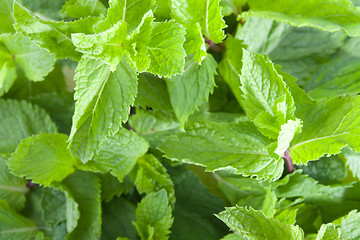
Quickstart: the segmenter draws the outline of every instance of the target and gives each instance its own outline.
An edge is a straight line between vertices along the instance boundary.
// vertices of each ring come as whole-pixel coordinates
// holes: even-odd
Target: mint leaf
[[[148,194],[154,192],[164,189],[167,191],[169,202],[173,205],[175,202],[175,196],[173,184],[165,168],[157,158],[153,155],[147,154],[138,160],[133,175],[134,183],[139,193],[144,193]]]
[[[282,172],[283,166],[283,162],[268,150],[271,141],[260,133],[255,126],[248,122],[234,123],[225,123],[206,122],[202,123],[197,123],[188,128],[187,132],[170,136],[158,147],[168,158],[198,165],[206,166],[208,171],[215,171],[221,169],[234,169],[237,174],[241,174],[247,176],[256,176],[260,178],[273,179],[279,178]]]
[[[213,57],[209,53],[206,57],[200,66],[196,64],[194,60],[187,58],[185,65],[185,70],[181,75],[166,79],[167,86],[169,93],[171,103],[174,109],[175,114],[179,120],[181,125],[184,125],[190,114],[192,114],[204,101],[208,101],[209,94],[212,93],[215,85],[214,75],[217,74],[216,69],[217,65]]]
[[[135,132],[126,130],[121,128],[116,134],[106,139],[99,151],[97,155],[95,155],[94,159],[85,165],[80,167],[85,170],[98,171],[103,173],[110,172],[113,176],[117,177],[119,181],[122,181],[125,176],[132,170],[136,163],[138,159],[142,157],[147,152],[149,145],[142,137],[138,136]]]
[[[344,156],[345,156],[346,160],[346,164],[349,168],[353,175],[354,176],[358,178],[360,178],[360,153],[356,153],[352,151],[347,147],[341,150],[341,151]]]
[[[42,109],[35,105],[23,101],[0,99],[0,145],[0,153],[4,154],[9,155],[14,151],[21,140],[33,135],[38,134],[43,132],[52,133],[56,133],[56,127],[46,112]]]
[[[220,240],[243,240],[243,238],[238,235],[234,233],[232,233],[225,236],[225,237]]]
[[[360,146],[356,136],[359,134],[359,126],[357,125],[358,113],[358,107],[359,98],[356,96],[337,99],[339,98],[334,98],[317,102],[316,105],[312,105],[302,116],[298,116],[303,120],[303,131],[294,138],[290,147],[290,155],[295,163],[305,163],[310,160],[316,160],[325,154],[329,155],[339,153],[341,149],[347,145],[356,150],[360,150]]]
[[[297,1],[293,0],[289,1],[278,1],[275,3],[269,0],[263,1],[257,0],[249,1],[250,11],[241,15],[246,16],[252,15],[255,16],[261,16],[300,27],[309,26],[331,32],[342,30],[350,36],[360,36],[360,28],[353,22],[358,22],[360,19],[360,10],[356,7],[352,5],[351,1],[345,0],[336,0],[338,1],[328,0],[320,3],[316,1],[306,2],[299,5]],[[343,15],[347,16],[344,21]]]
[[[226,26],[221,14],[221,8],[219,4],[220,0],[209,0],[207,1],[203,0],[199,1],[189,0],[171,0],[171,14],[172,18],[179,22],[183,24],[188,24],[189,27],[193,27],[196,23],[200,24],[202,31],[202,35],[204,35],[215,43],[221,42],[225,37],[223,30]]]
[[[183,46],[185,39],[185,31],[181,25],[172,20],[166,22],[154,23],[154,27],[152,31],[151,38],[149,45],[149,54],[151,62],[148,70],[147,71],[154,74],[160,76],[170,77],[173,75],[183,72],[185,63],[185,57],[186,55]]]
[[[0,156],[0,199],[6,200],[9,204],[14,210],[20,210],[24,207],[25,203],[25,195],[29,190],[26,185],[27,185],[27,181],[21,178],[15,176],[11,174],[9,169],[6,163],[4,158]]]
[[[171,213],[171,208],[168,204],[167,194],[165,190],[159,190],[161,191],[149,193],[138,205],[136,211],[136,223],[134,223],[135,226],[141,239],[167,239],[170,232],[169,229],[173,223],[173,219]]]
[[[34,222],[24,217],[12,209],[5,200],[0,200],[0,219],[1,223],[0,228],[0,234],[2,235],[1,239],[30,239],[35,238],[39,232],[37,227]]]
[[[0,6],[0,22],[2,22],[1,26],[0,27],[0,33],[13,32],[14,30],[12,23],[13,25],[13,20],[11,14],[13,10],[12,8],[13,2],[13,0],[4,0]]]
[[[281,76],[277,72],[270,60],[264,55],[251,54],[245,50],[243,52],[243,65],[241,71],[241,75],[240,79],[242,84],[241,89],[243,93],[243,99],[242,104],[248,116],[254,123],[262,134],[271,138],[277,138],[280,131],[281,125],[285,124],[288,120],[293,119],[295,110],[294,101],[290,93]]]
[[[295,135],[301,132],[302,125],[301,120],[296,118],[296,120],[288,120],[287,123],[286,123],[281,126],[281,130],[278,137],[278,145],[276,149],[275,148],[275,153],[282,157],[287,149],[289,148],[291,142]]]
[[[42,47],[48,49],[50,52],[55,54],[56,58],[67,58],[69,57],[75,60],[79,60],[81,55],[75,51],[75,47],[71,40],[71,33],[82,32],[86,34],[93,33],[92,26],[100,20],[96,17],[88,17],[72,22],[57,22],[46,20],[40,18],[17,2],[15,2],[13,15],[15,20],[15,29],[38,43]]]
[[[79,164],[78,159],[71,156],[67,148],[66,139],[67,141],[67,135],[59,134],[44,134],[37,135],[27,138],[21,142],[14,153],[13,153],[8,161],[8,165],[12,173],[18,176],[23,176],[31,180],[35,183],[41,184],[45,186],[50,186],[51,183],[55,181],[60,182],[75,171],[75,166]]]
[[[62,7],[60,14],[63,18],[67,17],[68,18],[80,18],[90,16],[88,15],[94,16],[105,15],[106,11],[106,9],[102,3],[98,0],[67,0],[65,4]]]
[[[316,236],[315,240],[329,240],[327,239],[339,240],[343,238],[340,238],[340,233],[338,229],[336,229],[334,224],[330,223],[326,224],[323,224],[320,229],[317,235]]]
[[[291,239],[295,240],[304,239],[304,235],[303,231],[299,227],[282,223],[277,220],[270,218],[266,217],[261,211],[257,211],[251,208],[248,209],[243,207],[235,206],[237,207],[229,207],[224,211],[218,214],[217,217],[221,220],[225,222],[229,227],[242,237],[250,239],[257,239],[261,238],[268,239],[286,239],[290,240]]]
[[[353,95],[357,94],[359,91],[359,85],[360,71],[358,71],[360,64],[360,58],[353,56],[345,56],[332,59],[329,63],[322,67],[310,80],[305,86],[305,89],[311,97],[315,99],[322,98],[326,98],[338,96]]]
[[[360,213],[357,212],[357,210],[352,210],[350,213],[338,220],[336,221],[340,221],[338,228],[340,232],[341,237],[345,239],[352,239],[356,240],[360,239],[360,233],[357,227],[356,226],[360,219]]]
[[[74,97],[76,101],[72,128],[69,139],[69,146],[72,153],[79,157],[81,161],[85,163],[91,159],[108,136],[117,132],[120,127],[121,122],[127,121],[130,105],[133,105],[137,90],[137,80],[136,73],[123,57],[116,70],[113,74],[107,65],[95,60],[86,58],[82,58],[77,67],[75,77],[77,84]]]
[[[202,60],[203,61],[207,54],[206,53],[206,47],[205,42],[202,35],[201,28],[199,23],[196,23],[194,28],[194,25],[190,23],[186,24],[185,25],[186,30],[186,34],[185,36],[186,40],[184,44],[184,48],[186,52],[187,55],[191,55],[194,54],[193,58],[197,63],[201,64]]]

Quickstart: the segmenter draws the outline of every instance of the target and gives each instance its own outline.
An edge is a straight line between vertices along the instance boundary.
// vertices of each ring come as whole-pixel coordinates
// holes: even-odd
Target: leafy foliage
[[[0,0],[0,239],[75,240],[196,239],[297,239],[327,240],[332,239],[360,239],[359,227],[360,191],[360,53],[360,2],[347,0],[300,1],[290,0],[101,0]]]

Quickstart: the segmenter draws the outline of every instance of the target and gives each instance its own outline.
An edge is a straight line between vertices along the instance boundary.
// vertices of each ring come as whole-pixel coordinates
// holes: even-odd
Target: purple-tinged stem
[[[291,158],[289,153],[289,149],[287,149],[284,154],[283,158],[285,159],[286,165],[288,172],[288,173],[292,173],[294,170],[294,166]]]
[[[33,183],[30,179],[27,184],[27,188],[28,187],[30,188],[35,186],[38,184]]]
[[[206,38],[205,41],[208,45],[208,47],[212,50],[216,52],[220,52],[225,50],[225,45],[221,44],[217,44],[219,45],[215,44],[212,40]]]

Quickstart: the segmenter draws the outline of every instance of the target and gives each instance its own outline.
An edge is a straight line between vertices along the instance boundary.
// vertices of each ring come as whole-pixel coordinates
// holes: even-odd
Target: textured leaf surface
[[[293,120],[288,120],[287,123],[286,123],[281,126],[281,130],[278,137],[278,145],[276,149],[275,148],[275,153],[282,157],[287,149],[288,149],[292,140],[297,133],[301,132],[302,125],[300,119],[296,119],[295,121]]]
[[[14,62],[20,66],[24,72],[26,77],[30,80],[35,81],[42,81],[46,75],[52,71],[54,67],[55,61],[55,56],[46,50],[41,48],[35,43],[30,41],[30,39],[26,37],[23,37],[19,34],[2,34],[0,37],[0,42],[3,43],[6,48],[11,55],[14,60]]]
[[[62,7],[60,14],[62,17],[73,18],[79,18],[86,17],[90,15],[93,16],[97,16],[103,14],[103,16],[106,12],[106,9],[102,3],[98,0],[68,0]]]
[[[57,22],[46,20],[40,18],[17,2],[15,2],[13,15],[15,20],[15,26],[16,30],[36,41],[40,46],[45,48],[56,55],[56,58],[65,58],[69,57],[75,60],[79,60],[81,55],[75,51],[75,47],[71,40],[71,33],[81,32],[88,34],[93,32],[92,26],[100,20],[96,17],[88,17],[72,22]]]
[[[250,15],[261,16],[273,19],[280,22],[284,22],[299,27],[309,26],[324,30],[331,32],[342,30],[351,36],[360,36],[360,29],[357,23],[360,21],[360,11],[357,7],[353,6],[351,1],[347,0],[328,0],[320,2],[313,0],[299,3],[295,0],[287,1],[283,0],[274,2],[270,0],[263,1],[261,0],[249,0],[250,11],[244,14],[243,16]]]
[[[204,35],[215,43],[221,42],[225,37],[223,30],[226,26],[221,14],[221,8],[219,4],[220,0],[202,0],[198,1],[192,0],[171,0],[171,16],[177,21],[183,24],[190,24],[187,26],[192,27],[197,23],[199,23],[201,27],[202,33]]]
[[[183,45],[185,41],[185,31],[181,25],[172,20],[166,22],[154,23],[154,27],[152,31],[151,38],[149,45],[150,66],[149,67],[148,72],[161,76],[169,77],[176,74],[180,73],[184,70],[185,60],[185,51]]]
[[[117,132],[121,123],[127,121],[130,105],[133,105],[137,91],[137,79],[135,71],[130,67],[125,58],[123,58],[118,66],[116,71],[112,73],[107,65],[100,62],[86,58],[82,58],[76,70],[75,79],[77,83],[74,97],[76,101],[72,130],[69,139],[69,145],[72,152],[76,155],[84,162],[89,161],[102,144],[106,137]]]
[[[11,169],[11,172],[18,176],[24,176],[28,179],[31,179],[34,183],[38,183],[48,187],[54,181],[60,182],[75,171],[75,166],[79,164],[79,162],[77,158],[71,156],[67,148],[66,139],[67,141],[67,135],[61,134],[47,134],[43,133],[43,134],[33,136],[26,139],[21,142],[14,153],[13,153],[8,161],[9,168]]]
[[[174,205],[175,201],[175,196],[173,184],[165,168],[157,158],[153,155],[147,154],[138,160],[134,175],[134,183],[139,193],[144,193],[148,194],[152,192],[156,192],[162,189],[165,189],[168,195],[169,202]]]
[[[204,123],[196,123],[184,133],[180,133],[169,137],[158,148],[163,151],[168,158],[182,161],[187,163],[191,163],[206,166],[208,171],[213,171],[225,168],[231,168],[236,170],[236,173],[248,176],[258,176],[259,178],[276,179],[280,177],[283,167],[283,163],[280,159],[269,152],[267,147],[271,143],[269,139],[265,137],[249,122],[236,123],[223,123],[208,122]]]
[[[199,22],[194,25],[189,23],[185,25],[186,29],[186,40],[184,44],[184,48],[186,52],[187,55],[195,54],[194,55],[193,57],[196,62],[200,64],[203,61],[207,54],[206,53],[206,47],[205,42],[202,35],[201,28]]]
[[[241,236],[248,239],[273,239],[300,240],[304,238],[304,233],[299,227],[282,223],[279,221],[271,218],[267,218],[261,211],[257,211],[251,208],[248,209],[243,207],[235,206],[237,207],[229,207],[223,212],[219,213],[218,218],[223,221],[233,230]]]
[[[116,177],[121,181],[132,170],[136,163],[138,159],[144,155],[147,151],[149,146],[148,142],[134,132],[121,128],[116,134],[106,139],[99,152],[92,161],[88,162],[83,168],[88,169],[92,171],[99,171],[104,173],[109,172]]]
[[[360,130],[359,119],[360,115],[359,103],[360,99],[357,95],[353,97],[340,98],[334,98],[327,100],[319,101],[315,106],[311,107],[305,112],[303,116],[299,116],[303,121],[303,128],[301,133],[294,138],[290,147],[290,155],[295,163],[305,163],[310,160],[316,160],[325,154],[331,155],[339,153],[341,149],[347,145],[358,151],[360,150],[360,142],[358,141],[358,137]]]
[[[217,64],[213,57],[209,53],[200,66],[196,64],[194,60],[188,58],[185,64],[185,70],[181,75],[166,79],[167,87],[169,92],[170,100],[176,115],[183,126],[190,114],[192,114],[204,101],[208,101],[209,96],[213,91],[215,84],[214,75],[217,74],[216,71]]]
[[[15,176],[11,174],[5,161],[5,158],[1,157],[0,158],[0,199],[6,200],[14,210],[20,210],[24,207],[25,201],[25,195],[29,190],[26,185],[27,185],[27,181],[21,178]]]
[[[0,152],[8,155],[14,151],[21,140],[30,136],[41,133],[41,132],[54,133],[56,132],[56,127],[46,112],[42,109],[25,101],[21,101],[0,99]]]
[[[340,240],[340,233],[338,229],[336,229],[334,224],[330,223],[326,224],[323,224],[320,229],[317,235],[316,236],[315,240]]]
[[[243,93],[243,106],[248,116],[265,136],[272,138],[277,138],[283,124],[285,124],[288,120],[293,119],[295,110],[294,101],[288,89],[281,76],[277,72],[272,62],[265,55],[251,54],[245,50],[243,52],[243,63],[240,80],[242,84],[241,89]]]
[[[11,239],[31,239],[35,237],[39,231],[35,223],[28,219],[24,217],[12,209],[5,200],[0,200],[0,240]]]
[[[355,153],[348,148],[347,147],[343,149],[342,150],[342,154],[345,156],[346,160],[346,165],[347,165],[354,176],[360,179],[360,153]]]
[[[317,72],[310,81],[306,83],[305,89],[312,98],[326,98],[338,96],[350,95],[354,95],[360,92],[360,73],[359,69],[360,65],[360,58],[353,56],[346,56],[333,59],[326,65]]]
[[[167,194],[165,190],[161,190],[158,192],[153,192],[147,195],[138,205],[136,212],[136,221],[135,226],[141,239],[167,239],[170,232],[169,229],[173,222],[171,211],[171,207],[168,205],[168,201]]]

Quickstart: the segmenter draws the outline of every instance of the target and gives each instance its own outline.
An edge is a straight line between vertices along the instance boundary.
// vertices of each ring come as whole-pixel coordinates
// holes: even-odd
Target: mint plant
[[[0,0],[0,239],[108,240],[141,239],[212,239],[235,240],[239,239],[300,240],[360,239],[359,225],[360,219],[360,96],[360,2],[347,0],[302,1],[286,0],[85,0]]]

